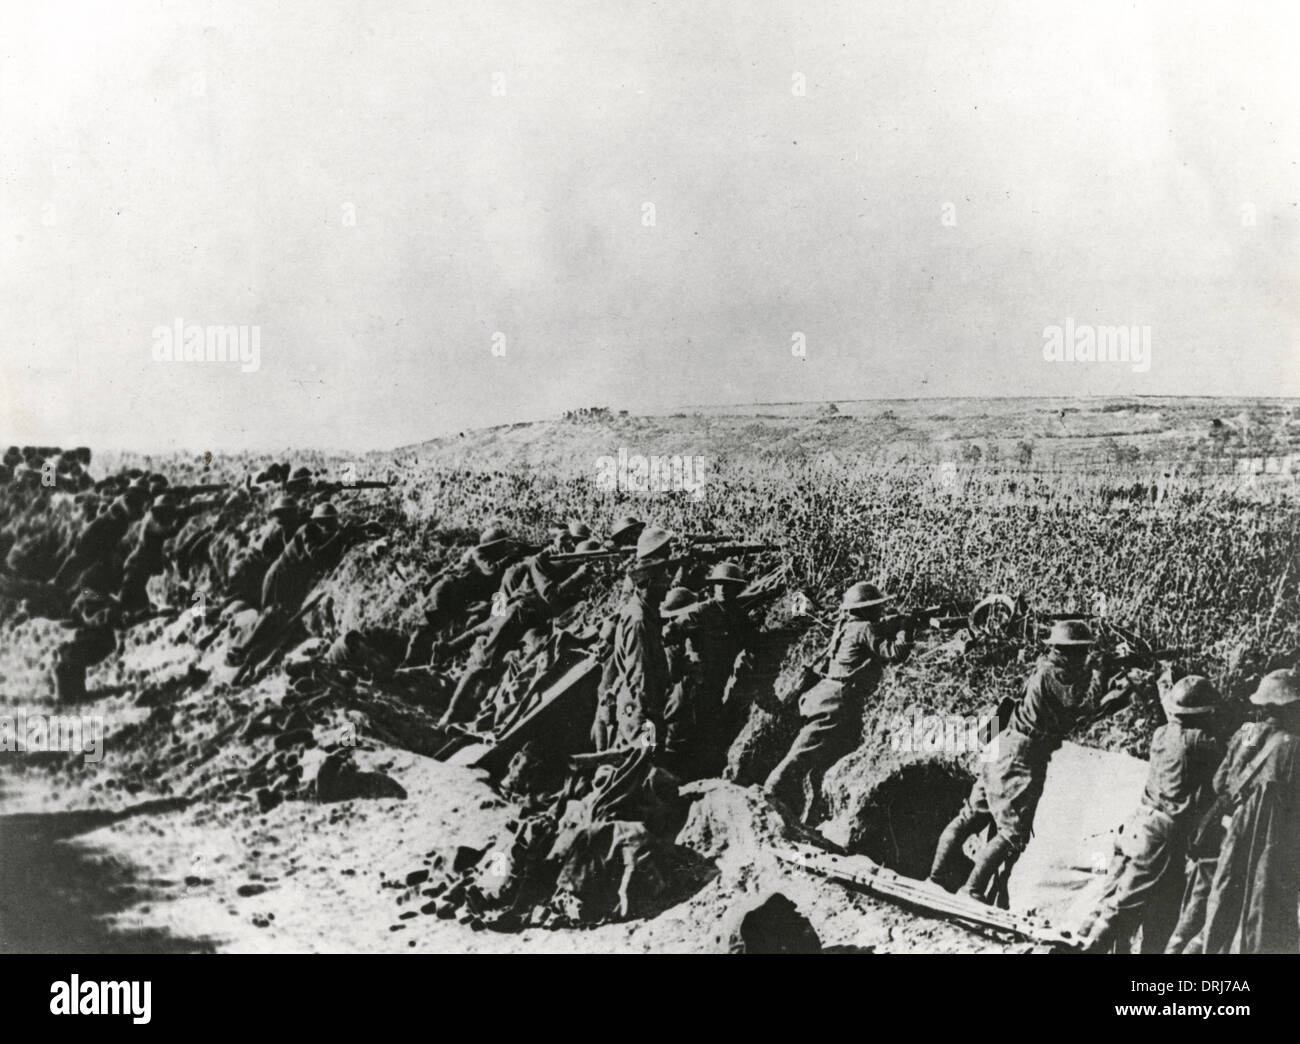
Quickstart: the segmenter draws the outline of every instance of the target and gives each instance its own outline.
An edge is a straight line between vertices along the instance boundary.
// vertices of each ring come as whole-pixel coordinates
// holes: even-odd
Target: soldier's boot
[[[965,810],[948,824],[939,838],[928,880],[950,891],[956,890],[947,884],[954,871],[961,862],[963,845],[968,838],[978,831],[981,825],[978,819],[972,816]]]
[[[976,858],[975,864],[965,884],[960,888],[958,894],[965,895],[983,902],[990,902],[985,893],[991,880],[1008,857],[1013,857],[1016,845],[999,834],[985,844]]]

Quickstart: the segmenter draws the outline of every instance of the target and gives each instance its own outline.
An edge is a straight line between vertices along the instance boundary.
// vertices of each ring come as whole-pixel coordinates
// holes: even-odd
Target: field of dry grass
[[[599,531],[627,511],[680,531],[711,530],[784,545],[750,565],[782,570],[786,594],[766,608],[776,686],[784,686],[825,635],[795,610],[792,594],[806,593],[816,612],[829,616],[847,583],[875,577],[909,604],[973,600],[994,591],[1020,595],[1040,611],[1089,613],[1136,632],[1155,646],[1185,646],[1179,666],[1215,677],[1239,707],[1261,672],[1295,663],[1300,652],[1300,597],[1295,570],[1300,540],[1297,476],[1283,465],[1300,442],[1290,403],[1224,403],[1173,400],[1080,404],[1005,402],[846,404],[837,411],[806,406],[627,418],[598,412],[565,420],[484,430],[354,460],[297,452],[285,457],[340,477],[391,477],[393,488],[341,498],[347,513],[384,522],[391,533],[384,546],[357,549],[326,582],[338,627],[409,629],[420,618],[428,579],[496,516],[522,538],[541,541],[550,522],[580,516]],[[1021,684],[1033,651],[984,659],[963,654],[939,635],[928,635],[909,664],[889,673],[865,719],[862,747],[828,774],[825,790],[838,837],[878,857],[916,861],[967,785],[971,756],[941,757],[920,768],[891,742],[900,713],[980,715]],[[596,479],[598,460],[620,454],[704,457],[706,480],[698,493],[602,489]],[[730,762],[741,784],[763,777],[795,722],[756,706]],[[182,481],[239,481],[270,458],[216,453],[204,458],[99,457],[98,466],[143,462]],[[1142,755],[1162,712],[1146,698],[1077,738],[1091,746]],[[232,831],[299,817],[295,809],[258,814],[223,802],[177,819],[187,844],[201,844],[213,815]],[[47,651],[28,646],[44,633],[26,624],[3,666],[9,699],[25,698]],[[132,687],[169,656],[146,645],[133,653],[135,666],[104,665],[91,680],[126,692],[104,702],[129,714]],[[618,933],[613,948],[695,948],[676,914]],[[388,838],[398,822],[380,804],[353,817],[357,838]],[[614,608],[619,581],[611,570],[582,611],[579,622],[594,623]],[[201,720],[210,701],[231,701],[230,690],[208,686],[187,697]],[[186,715],[159,724],[181,759],[195,737],[175,732]],[[881,911],[860,906],[852,933],[879,931]],[[332,949],[339,939],[283,937],[285,946]],[[256,862],[245,852],[230,868],[229,893]],[[924,928],[910,944],[888,931],[884,948],[927,948]],[[224,927],[228,947],[254,947],[234,921]],[[472,936],[441,937],[433,945],[474,948]],[[121,845],[141,830],[126,824],[108,830]],[[105,764],[135,771],[128,752],[117,752]],[[345,945],[383,949],[380,933]],[[877,837],[884,808],[891,849]],[[159,850],[155,860],[181,860],[180,852]],[[348,906],[368,901],[350,885]],[[914,839],[906,852],[897,847],[903,830]],[[554,938],[519,943],[554,949]],[[243,924],[234,899],[227,915]],[[408,764],[406,782],[424,778]],[[458,813],[438,806],[449,824]],[[178,921],[172,932],[198,930]]]

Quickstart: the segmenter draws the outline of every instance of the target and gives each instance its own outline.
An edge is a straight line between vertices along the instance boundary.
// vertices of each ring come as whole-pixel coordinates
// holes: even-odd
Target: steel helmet
[[[283,494],[276,498],[269,511],[270,516],[296,513],[298,509],[297,502],[291,497]]]
[[[665,558],[669,556],[673,534],[668,530],[658,527],[649,527],[642,530],[637,539],[636,550],[637,561],[644,561],[652,559]]]
[[[164,493],[155,497],[152,502],[150,510],[156,513],[160,512],[164,513],[173,511],[179,507],[177,499],[173,494],[168,493]]]
[[[645,523],[632,516],[623,516],[616,520],[611,530],[610,539],[617,544],[625,544],[630,543],[637,538],[645,527]]]
[[[716,564],[709,574],[707,581],[712,584],[729,583],[743,586],[748,584],[748,579],[741,567],[736,562],[724,561]]]
[[[696,595],[688,589],[683,587],[674,587],[669,590],[660,605],[660,615],[665,618],[672,618],[682,615],[696,604]]]
[[[1054,623],[1046,644],[1056,646],[1080,646],[1091,645],[1094,640],[1091,630],[1083,620],[1073,620],[1061,620]]]
[[[893,600],[894,596],[882,593],[879,588],[868,582],[863,581],[854,584],[845,591],[842,602],[842,609],[856,609],[872,607]]]
[[[1287,706],[1300,701],[1300,682],[1294,669],[1282,669],[1268,673],[1261,681],[1255,692],[1250,698],[1251,703],[1260,706]]]
[[[603,550],[603,546],[599,541],[592,539],[582,540],[576,547],[574,551],[579,553],[594,552],[598,552]]]
[[[569,536],[577,540],[586,540],[592,537],[592,533],[590,527],[580,520],[573,520],[568,523],[567,532]]]
[[[494,547],[510,541],[509,533],[502,527],[498,525],[489,525],[480,534],[478,547],[483,548]]]
[[[1219,700],[1219,694],[1213,683],[1203,676],[1189,675],[1179,680],[1162,696],[1161,703],[1168,717],[1185,717],[1212,713]]]
[[[330,502],[326,501],[318,504],[314,507],[311,516],[312,521],[337,521],[338,517],[338,509]]]

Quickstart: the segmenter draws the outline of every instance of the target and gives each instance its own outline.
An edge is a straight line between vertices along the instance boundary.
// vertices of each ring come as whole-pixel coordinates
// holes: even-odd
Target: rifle
[[[749,544],[735,544],[698,548],[687,548],[680,554],[666,560],[651,560],[645,565],[663,565],[672,567],[693,562],[707,562],[724,560],[730,558],[780,551],[784,548],[777,544],[751,543]]]
[[[339,492],[362,490],[385,489],[391,488],[392,483],[387,481],[371,480],[364,480],[353,482],[315,482],[308,484],[305,488],[308,493],[326,493],[332,495]],[[297,486],[301,490],[304,486]]]
[[[700,545],[721,544],[730,542],[737,543],[737,538],[731,536],[718,534],[686,534],[680,538],[686,545]]]
[[[882,621],[882,625],[887,631],[891,626],[905,631],[909,634],[934,630],[955,630],[967,625],[967,617],[952,611],[953,607],[941,604],[936,605],[903,609],[885,616]]]
[[[597,561],[610,560],[624,557],[635,553],[635,548],[629,547],[617,549],[583,552],[573,552],[557,553],[550,556],[550,560],[554,562],[574,562],[579,563]]]

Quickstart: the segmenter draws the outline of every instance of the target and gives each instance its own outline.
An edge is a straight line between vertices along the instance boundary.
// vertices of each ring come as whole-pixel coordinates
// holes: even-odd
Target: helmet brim
[[[858,600],[842,603],[842,608],[847,609],[855,609],[868,608],[889,603],[895,600],[895,596],[891,595],[886,595],[881,598],[868,600]]]

